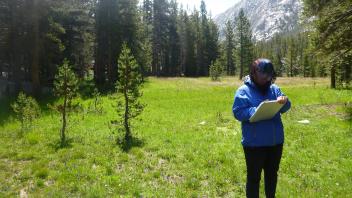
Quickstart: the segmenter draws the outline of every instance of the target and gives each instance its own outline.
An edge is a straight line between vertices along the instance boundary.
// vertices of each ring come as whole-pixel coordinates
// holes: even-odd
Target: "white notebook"
[[[249,120],[251,122],[256,122],[273,118],[277,112],[281,109],[284,104],[280,104],[275,100],[273,101],[263,101],[257,108],[255,112],[251,117]]]

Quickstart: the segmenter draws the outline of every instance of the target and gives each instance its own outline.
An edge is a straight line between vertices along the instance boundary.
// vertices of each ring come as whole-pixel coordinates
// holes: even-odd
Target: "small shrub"
[[[210,71],[209,69],[211,79],[213,80],[211,81],[220,81],[220,77],[222,73],[222,67],[220,63],[220,61],[216,60],[210,67]]]
[[[20,92],[17,98],[17,99],[11,106],[16,115],[17,120],[19,120],[21,124],[21,131],[23,131],[31,126],[34,119],[38,118],[40,115],[40,108],[38,104],[35,99],[29,96],[27,96],[22,92]]]
[[[103,105],[101,95],[97,88],[95,88],[92,94],[92,95],[94,99],[94,101],[93,102],[89,104],[89,112],[97,113],[98,114],[102,114],[103,112]]]

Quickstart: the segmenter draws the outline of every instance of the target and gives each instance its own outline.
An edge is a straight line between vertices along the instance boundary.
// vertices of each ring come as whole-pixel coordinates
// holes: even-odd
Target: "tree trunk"
[[[331,88],[334,89],[336,88],[336,69],[334,64],[331,69]]]
[[[243,76],[243,71],[244,67],[243,69],[244,62],[243,58],[244,60],[243,48],[243,44],[241,44],[240,55],[240,72],[239,79],[242,80]]]
[[[66,121],[66,112],[67,100],[67,96],[65,96],[64,101],[64,103],[62,111],[62,121],[61,136],[61,144],[63,145],[65,142],[65,137]]]
[[[33,49],[32,53],[31,70],[31,75],[33,86],[33,91],[34,95],[38,95],[40,92],[40,80],[39,75],[40,69],[39,64],[40,54],[40,40],[39,33],[40,35],[39,28],[39,15],[38,4],[38,0],[33,0],[32,11],[33,16],[32,20],[33,32]]]
[[[243,28],[241,24],[240,26],[240,32],[241,30],[240,35],[240,58],[239,56],[240,60],[240,72],[239,79],[242,80],[243,76],[243,71],[244,67],[243,69],[244,61],[244,51],[243,53],[244,49],[242,48],[244,48],[244,44],[243,41],[244,43],[243,39],[244,41],[243,34]]]
[[[129,142],[129,141],[131,137],[129,123],[129,118],[128,113],[129,115],[129,107],[127,91],[126,85],[124,92],[125,106],[124,120],[125,134],[125,139],[126,143]]]

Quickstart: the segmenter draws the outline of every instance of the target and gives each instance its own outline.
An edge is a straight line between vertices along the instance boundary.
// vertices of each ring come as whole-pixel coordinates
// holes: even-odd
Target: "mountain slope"
[[[242,7],[244,11],[249,20],[250,20],[253,32],[253,37],[257,40],[267,40],[271,38],[276,33],[289,31],[295,28],[298,24],[300,14],[302,10],[302,4],[301,0],[243,0],[238,3],[223,13],[216,16],[214,19],[220,29],[220,37],[223,37],[223,32],[225,24],[228,20],[234,21],[235,18],[238,14]]]

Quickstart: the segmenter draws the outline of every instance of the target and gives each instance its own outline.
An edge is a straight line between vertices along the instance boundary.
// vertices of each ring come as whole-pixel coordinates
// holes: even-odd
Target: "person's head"
[[[250,78],[261,91],[263,94],[267,92],[273,82],[275,78],[275,73],[273,65],[270,60],[261,58],[254,61],[250,67]]]

